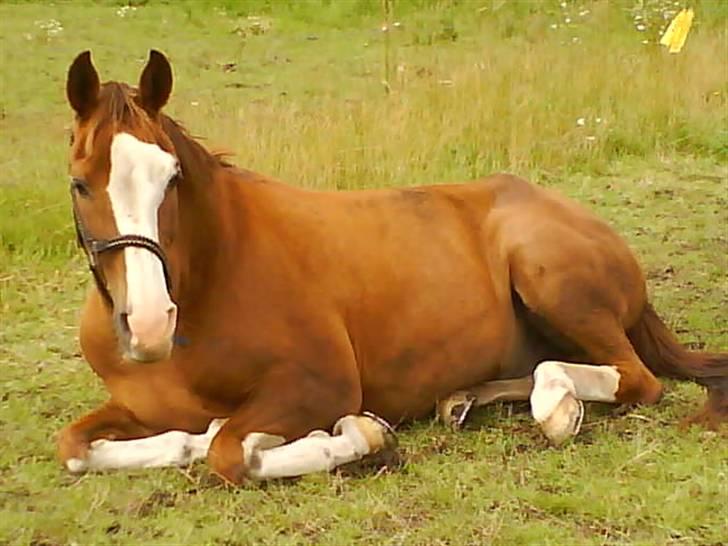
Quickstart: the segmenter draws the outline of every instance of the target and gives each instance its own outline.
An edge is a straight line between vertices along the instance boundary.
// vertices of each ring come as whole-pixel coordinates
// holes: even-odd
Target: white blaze
[[[159,243],[158,224],[158,210],[164,198],[167,185],[178,169],[176,158],[155,144],[146,143],[127,133],[119,133],[114,136],[111,146],[111,170],[107,190],[118,231],[123,235],[141,235]],[[165,336],[165,330],[169,325],[164,323],[174,306],[169,297],[167,290],[162,263],[155,254],[143,248],[128,247],[123,250],[126,270],[127,308],[133,346],[137,335],[140,342]]]

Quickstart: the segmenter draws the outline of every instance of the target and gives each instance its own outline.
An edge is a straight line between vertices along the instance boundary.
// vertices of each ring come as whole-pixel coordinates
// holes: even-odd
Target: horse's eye
[[[83,197],[90,197],[90,191],[88,185],[83,179],[73,178],[71,183],[73,190]]]
[[[73,133],[69,133],[69,146],[73,146],[74,142],[75,142],[75,138]]]
[[[178,164],[175,174],[170,178],[170,179],[167,185],[167,190],[169,190],[177,186],[179,182],[183,179],[183,177],[181,169]]]

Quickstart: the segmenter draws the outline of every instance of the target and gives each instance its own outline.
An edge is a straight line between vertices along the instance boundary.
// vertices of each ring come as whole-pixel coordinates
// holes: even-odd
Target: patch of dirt
[[[176,504],[176,494],[164,491],[156,490],[153,493],[139,503],[136,503],[131,507],[130,512],[134,513],[137,517],[147,517],[158,512],[161,509],[174,507]],[[107,529],[107,533],[114,534],[109,532]],[[109,529],[115,526],[112,525]],[[118,532],[119,528],[115,531]]]
[[[307,539],[307,543],[315,543],[318,538],[329,530],[329,526],[320,522],[314,521],[293,522],[289,530],[300,534]]]
[[[671,265],[669,265],[664,267],[651,269],[647,272],[646,276],[648,280],[658,281],[667,281],[673,278],[675,274],[675,268]]]
[[[118,533],[121,529],[121,524],[117,522],[115,522],[109,526],[105,529],[105,533],[108,535],[114,535]]]
[[[377,453],[367,456],[360,460],[349,463],[339,466],[336,470],[337,474],[344,477],[361,477],[371,475],[379,475],[394,472],[401,468],[404,464],[404,459],[399,448],[393,449],[385,449]]]
[[[416,446],[408,446],[406,449],[406,460],[410,463],[419,463],[434,455],[446,454],[450,452],[450,447],[451,441],[446,434],[439,436],[430,436],[420,444]]]

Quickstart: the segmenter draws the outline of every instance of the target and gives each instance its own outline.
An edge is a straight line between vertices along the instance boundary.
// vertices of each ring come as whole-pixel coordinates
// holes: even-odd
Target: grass
[[[90,47],[103,78],[135,81],[150,46],[167,51],[175,65],[176,87],[169,111],[213,146],[231,150],[237,163],[303,186],[345,189],[469,179],[503,168],[569,193],[610,221],[641,255],[656,306],[685,342],[714,349],[728,348],[728,213],[726,40],[728,11],[724,2],[697,2],[695,27],[682,54],[670,56],[653,42],[676,6],[671,2],[499,2],[395,2],[390,33],[389,94],[383,90],[384,43],[380,2],[194,2],[137,4],[136,10],[113,3],[0,4],[0,166],[0,365],[3,371],[0,414],[0,544],[488,544],[723,544],[727,535],[728,453],[725,437],[697,429],[681,430],[674,423],[693,410],[703,395],[695,385],[673,382],[660,406],[626,411],[590,404],[584,431],[574,443],[560,450],[548,448],[522,406],[498,405],[478,411],[465,432],[455,434],[430,421],[413,425],[400,432],[404,465],[393,474],[353,476],[336,474],[227,490],[208,481],[204,464],[189,468],[75,477],[65,476],[54,459],[54,432],[105,398],[103,389],[80,358],[76,338],[78,311],[89,277],[74,245],[65,178],[68,111],[63,94],[65,71],[76,52]]]

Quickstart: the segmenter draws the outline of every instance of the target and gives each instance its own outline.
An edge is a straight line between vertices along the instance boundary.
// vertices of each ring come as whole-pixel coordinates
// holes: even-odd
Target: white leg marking
[[[343,464],[358,460],[369,454],[379,451],[387,442],[388,429],[371,417],[349,415],[339,420],[334,427],[334,436],[322,430],[314,430],[307,437],[284,445],[285,439],[279,436],[263,433],[249,433],[243,442],[244,455],[249,477],[259,480],[299,476],[315,472],[329,471]],[[98,440],[92,443],[86,460],[68,459],[65,466],[73,473],[119,469],[148,468],[174,466],[185,466],[206,456],[212,440],[226,420],[213,420],[205,434],[195,435],[180,431],[172,431],[143,439],[120,441]]]
[[[378,451],[385,444],[387,431],[383,426],[369,417],[349,415],[339,420],[334,427],[334,436],[319,430],[311,432],[307,437],[282,446],[284,439],[278,436],[260,433],[252,433],[247,436],[243,443],[248,476],[259,480],[299,476],[315,472],[329,471],[343,464],[361,459],[368,454]]]
[[[558,445],[569,437],[578,433],[584,413],[582,400],[591,401],[616,402],[615,396],[619,386],[620,375],[615,368],[608,366],[597,366],[581,364],[572,364],[555,361],[546,361],[539,364],[534,372],[534,387],[530,398],[533,418],[539,423],[547,437],[554,443]]]
[[[211,422],[206,433],[197,435],[179,431],[172,431],[142,439],[118,441],[100,440],[92,442],[86,461],[72,459],[66,460],[66,466],[70,472],[75,473],[86,471],[100,471],[114,469],[125,469],[176,466],[185,466],[206,456],[212,439],[224,422],[221,418]]]

